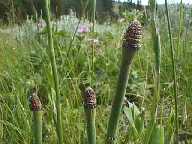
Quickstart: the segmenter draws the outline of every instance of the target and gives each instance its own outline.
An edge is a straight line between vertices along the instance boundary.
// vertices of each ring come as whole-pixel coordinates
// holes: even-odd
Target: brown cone
[[[84,106],[87,108],[92,109],[96,107],[96,95],[94,91],[91,87],[87,87],[85,90],[84,97]]]
[[[140,41],[142,37],[143,31],[142,32],[142,27],[139,21],[135,20],[132,22],[131,22],[129,26],[124,35],[123,42],[123,48],[131,48],[136,49],[140,48]]]
[[[29,105],[31,110],[34,111],[40,111],[42,109],[42,105],[40,100],[39,97],[38,97],[36,92],[33,92],[29,99],[29,103],[31,103]]]

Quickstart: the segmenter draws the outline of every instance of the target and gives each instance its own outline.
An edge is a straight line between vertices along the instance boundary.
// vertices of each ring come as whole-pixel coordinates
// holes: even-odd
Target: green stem
[[[96,134],[95,119],[96,111],[95,107],[94,109],[85,108],[86,119],[87,123],[87,132],[88,140],[88,144],[96,144]]]
[[[96,0],[93,0],[93,5],[92,18],[93,27],[92,28],[92,32],[96,31],[95,30],[95,24],[96,10]]]
[[[160,72],[161,56],[161,50],[160,37],[159,33],[157,29],[155,18],[156,13],[154,9],[153,13],[153,17],[151,26],[152,28],[153,47],[155,55],[155,75],[154,86],[155,84],[154,93],[154,100],[152,104],[151,119],[149,133],[147,134],[145,143],[148,144],[151,138],[154,127],[156,122],[157,112],[157,107],[159,102],[160,96]],[[155,3],[156,5],[156,2]],[[154,7],[155,9],[155,6]]]
[[[86,119],[87,125],[87,130],[88,144],[96,144],[96,130],[95,123],[96,107],[96,95],[94,91],[91,87],[87,87],[84,92],[84,106]]]
[[[152,31],[153,44],[153,48],[155,55],[155,97],[156,95],[155,104],[155,110],[157,106],[160,98],[160,73],[161,57],[161,49],[160,36],[159,32],[157,28],[156,19],[156,4],[157,6],[156,0],[153,1],[155,2],[150,4],[152,5],[149,5],[153,8],[152,13],[153,13],[152,16],[152,21],[151,25]]]
[[[173,45],[172,35],[171,31],[171,27],[169,15],[167,0],[165,0],[166,13],[168,25],[169,39],[170,40],[171,54],[172,65],[173,77],[174,85],[173,89],[174,95],[175,111],[175,139],[177,144],[178,142],[177,143],[178,131],[178,124],[179,126],[178,121],[178,107],[177,103],[178,105],[177,93],[177,89],[176,82],[177,84],[176,77],[176,68],[175,59],[175,55]]]
[[[50,19],[49,5],[50,1],[49,0],[45,0],[46,8],[46,20],[48,35],[49,52],[51,63],[52,70],[53,74],[54,84],[56,95],[56,103],[57,119],[56,128],[58,139],[58,143],[61,144],[63,143],[63,135],[62,131],[61,114],[61,109],[60,100],[59,87],[59,83],[57,69],[55,55],[53,40],[53,36],[52,31]]]
[[[56,3],[56,8],[55,6],[56,12],[56,18],[60,18],[62,9],[62,0],[57,0],[55,1]]]
[[[160,96],[160,72],[161,56],[161,50],[160,37],[159,33],[157,29],[156,18],[156,7],[157,5],[156,0],[154,0],[154,2],[151,7],[153,7],[153,9],[152,13],[153,13],[151,26],[152,28],[152,34],[153,48],[155,55],[155,78],[154,82],[155,86],[154,90],[155,94],[154,92],[155,97],[154,106],[154,112],[153,110],[152,115],[154,115],[154,118],[152,119],[156,120],[157,112],[156,110],[159,102]]]
[[[15,9],[14,2],[15,1],[11,0],[11,6],[12,20],[12,24],[15,24],[16,21],[15,16]]]
[[[92,3],[93,8],[92,13],[92,21],[93,25],[92,28],[92,32],[95,32],[95,23],[96,9],[96,0],[93,0]],[[94,63],[95,55],[94,51],[95,49],[95,45],[93,41],[92,46],[92,59],[91,57],[92,70],[91,74],[93,75],[94,67]],[[92,75],[91,78],[93,77]]]
[[[123,48],[123,55],[122,62],[120,70],[119,78],[118,80],[116,93],[114,98],[113,101],[111,113],[108,125],[107,138],[107,144],[114,144],[116,140],[115,141],[117,128],[118,127],[118,123],[123,102],[126,91],[126,90],[128,79],[130,68],[133,58],[137,50],[132,48],[129,49],[131,50],[127,50],[127,48]]]
[[[42,144],[42,111],[41,110],[39,111],[33,111],[33,130],[34,142],[32,143],[37,144]]]
[[[180,5],[179,8],[180,6],[179,11],[179,29],[178,36],[177,40],[178,38],[177,45],[177,56],[181,56],[181,52],[182,54],[180,46],[181,42],[181,35],[183,31],[183,27],[182,29],[183,23],[183,14],[184,16],[183,11],[183,4],[182,0],[180,1]]]

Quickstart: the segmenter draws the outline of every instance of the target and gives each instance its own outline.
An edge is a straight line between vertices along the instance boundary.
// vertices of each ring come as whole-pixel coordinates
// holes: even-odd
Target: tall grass
[[[177,81],[176,70],[175,55],[175,51],[173,45],[173,41],[172,37],[171,26],[169,14],[167,0],[165,0],[166,15],[168,24],[169,42],[170,40],[170,50],[171,56],[172,68],[173,76],[172,74],[173,80],[173,93],[174,97],[175,111],[175,120],[174,118],[175,124],[175,140],[177,144],[178,142],[178,132],[179,128],[178,117],[178,100],[177,96],[178,98],[177,89]]]
[[[159,102],[160,100],[160,81],[161,75],[160,77],[161,69],[161,47],[160,36],[158,27],[157,22],[157,4],[156,0],[150,0],[151,18],[150,27],[151,25],[151,32],[152,46],[154,51],[155,59],[154,78],[154,97],[152,101],[151,100],[152,106],[151,115],[151,119],[149,127],[149,133],[146,135],[145,142],[147,144],[152,140],[152,141],[154,140],[153,135],[153,133],[156,133],[157,136],[159,132],[160,134],[158,139],[162,139],[158,141],[162,144],[164,143],[164,135],[162,123],[161,121],[161,125],[159,128],[155,125],[158,125],[157,121],[158,113],[157,115]]]
[[[157,14],[156,8],[157,4],[156,0],[150,0],[151,17],[151,27],[152,45],[154,51],[155,57],[155,61],[154,78],[154,98],[152,104],[151,117],[150,126],[149,124],[150,129],[148,134],[147,135],[145,143],[149,143],[150,139],[153,139],[152,136],[153,131],[155,130],[156,120],[158,115],[157,114],[157,110],[160,98],[160,75],[161,57],[161,49],[160,36],[159,31],[157,25],[157,17],[156,12]],[[160,143],[164,143],[163,141]],[[158,133],[157,131],[156,133]],[[161,137],[163,137],[162,135]]]
[[[183,4],[183,0],[181,0],[179,6],[179,29],[177,39],[178,39],[177,46],[177,52],[176,56],[181,58],[182,54],[181,56],[182,53],[180,45],[181,45],[181,36],[184,30],[184,25],[183,27],[184,21],[184,10],[183,6],[184,8]]]

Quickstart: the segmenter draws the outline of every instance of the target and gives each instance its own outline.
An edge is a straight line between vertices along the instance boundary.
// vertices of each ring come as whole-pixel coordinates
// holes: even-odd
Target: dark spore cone
[[[89,109],[94,109],[96,106],[96,95],[94,91],[91,87],[87,87],[85,90],[84,95],[84,106]]]
[[[42,105],[40,100],[39,97],[38,97],[36,92],[34,92],[30,95],[29,100],[29,105],[31,110],[34,111],[40,111],[42,109]]]
[[[124,35],[123,42],[123,48],[126,48],[131,49],[129,48],[137,49],[141,47],[140,44],[141,39],[143,34],[143,32],[141,24],[138,20],[135,20],[131,22],[129,26]]]

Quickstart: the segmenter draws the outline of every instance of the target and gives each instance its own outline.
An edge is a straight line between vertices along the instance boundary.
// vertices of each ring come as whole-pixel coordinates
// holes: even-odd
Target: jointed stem
[[[87,126],[87,130],[88,144],[96,144],[96,129],[95,124],[96,108],[96,95],[94,91],[91,87],[87,87],[85,90],[84,95],[84,104],[85,114]]]
[[[57,118],[56,127],[58,138],[58,143],[61,144],[63,143],[62,126],[61,119],[61,111],[60,98],[59,87],[59,83],[57,69],[55,57],[55,54],[53,42],[53,37],[52,32],[50,19],[49,6],[49,0],[45,0],[46,8],[46,19],[48,35],[49,51],[50,58],[51,62],[52,72],[53,72],[54,84],[56,95],[56,104]]]
[[[96,110],[94,109],[85,109],[86,116],[87,126],[88,143],[89,144],[96,144],[96,133],[95,120]]]
[[[34,111],[33,114],[33,128],[34,142],[32,143],[37,144],[42,144],[42,111]]]
[[[126,91],[127,84],[128,80],[128,77],[129,71],[133,57],[135,53],[135,50],[127,52],[124,48],[123,51],[123,58],[120,70],[120,73],[117,87],[116,94],[113,100],[113,103],[110,117],[108,125],[107,138],[106,143],[109,144],[114,144],[116,140],[115,141],[117,128],[118,126],[118,122],[120,115],[121,110],[124,98]]]

